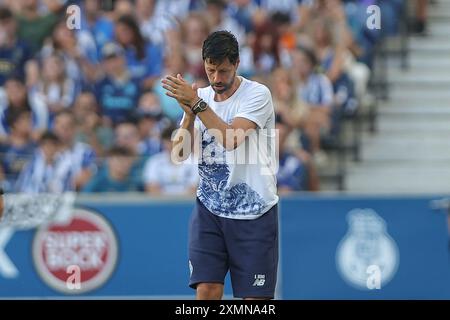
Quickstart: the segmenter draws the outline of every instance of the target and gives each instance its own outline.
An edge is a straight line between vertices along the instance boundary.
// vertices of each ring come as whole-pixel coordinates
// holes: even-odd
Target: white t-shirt
[[[210,135],[198,116],[195,123],[196,128],[200,130],[201,144],[200,148],[201,152],[198,161],[200,179],[197,196],[206,208],[213,213],[219,216],[236,219],[256,219],[265,213],[278,202],[276,183],[276,172],[278,168],[278,156],[275,143],[275,117],[271,94],[267,87],[259,83],[240,77],[241,81],[240,86],[231,97],[224,101],[218,102],[214,101],[215,91],[209,86],[198,90],[198,94],[219,117],[230,125],[235,117],[247,118],[257,124],[257,129],[247,136],[243,143],[234,150],[228,151]]]
[[[168,195],[176,195],[185,193],[188,189],[196,186],[198,182],[198,176],[197,167],[186,160],[186,162],[179,164],[175,164],[170,160],[170,155],[166,150],[152,156],[146,163],[143,173],[145,184],[152,184],[150,183],[158,184],[161,188],[162,193]]]

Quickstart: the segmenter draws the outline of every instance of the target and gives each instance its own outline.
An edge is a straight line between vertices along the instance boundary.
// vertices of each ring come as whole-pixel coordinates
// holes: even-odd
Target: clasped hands
[[[176,99],[185,112],[190,115],[193,115],[193,111],[191,109],[194,104],[198,102],[199,98],[197,94],[197,88],[196,83],[190,84],[181,76],[182,75],[178,73],[176,77],[168,75],[162,81],[162,87],[166,90],[166,95],[175,99]]]

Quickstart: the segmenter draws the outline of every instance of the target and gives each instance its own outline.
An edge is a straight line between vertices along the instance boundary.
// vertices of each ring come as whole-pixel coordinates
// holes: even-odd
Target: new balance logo
[[[253,286],[263,286],[265,283],[265,275],[259,275],[259,274],[254,276],[255,278],[255,282],[254,280]]]

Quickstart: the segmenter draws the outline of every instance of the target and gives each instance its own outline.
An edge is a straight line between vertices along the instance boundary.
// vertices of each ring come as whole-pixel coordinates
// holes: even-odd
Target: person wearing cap
[[[139,97],[140,89],[138,81],[132,78],[126,67],[126,62],[123,48],[116,43],[112,42],[106,44],[102,49],[102,57],[103,61],[102,65],[104,69],[105,74],[104,78],[95,85],[95,89],[97,100],[101,107],[102,114],[111,120],[113,124],[126,120],[130,117],[137,103]]]

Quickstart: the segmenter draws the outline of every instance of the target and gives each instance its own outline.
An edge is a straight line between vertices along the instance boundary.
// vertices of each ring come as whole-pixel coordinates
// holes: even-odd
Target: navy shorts
[[[274,298],[277,275],[278,255],[278,205],[274,206],[262,216],[253,220],[240,220],[220,217],[212,213],[197,199],[195,208],[190,220],[189,233],[189,265],[191,272],[189,286],[195,289],[198,283],[224,283],[224,279],[229,269],[234,297],[241,298]]]

